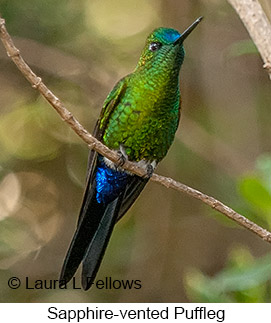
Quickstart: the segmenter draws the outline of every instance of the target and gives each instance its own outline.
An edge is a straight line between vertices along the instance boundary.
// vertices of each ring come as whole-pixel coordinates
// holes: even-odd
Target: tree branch
[[[22,57],[19,50],[15,46],[5,27],[5,20],[0,17],[0,36],[8,55],[13,61],[32,86],[34,88],[38,90],[41,94],[57,112],[66,123],[88,144],[89,148],[94,150],[117,164],[119,161],[119,156],[116,152],[111,150],[90,134],[66,108],[62,102],[50,91],[42,81],[42,79],[35,74],[26,63]],[[153,174],[151,180],[164,186],[186,194],[201,201],[236,222],[240,225],[256,234],[265,241],[271,243],[271,233],[236,212],[216,199],[187,186],[172,179],[155,174]],[[145,169],[140,168],[132,162],[126,161],[122,167],[122,168],[142,177],[146,175]]]
[[[236,11],[244,24],[257,48],[264,62],[263,66],[267,71],[271,80],[271,25],[269,21],[258,0],[228,0],[228,1]]]

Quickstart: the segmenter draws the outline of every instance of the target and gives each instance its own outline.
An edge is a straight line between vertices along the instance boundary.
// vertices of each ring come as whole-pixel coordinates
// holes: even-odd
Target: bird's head
[[[146,67],[148,68],[161,66],[176,67],[180,67],[183,61],[185,53],[184,51],[183,42],[186,38],[194,29],[199,23],[203,19],[200,17],[181,34],[177,30],[169,28],[165,28],[161,27],[156,29],[151,33],[147,39],[146,44],[144,48],[137,66],[137,68],[141,68]]]

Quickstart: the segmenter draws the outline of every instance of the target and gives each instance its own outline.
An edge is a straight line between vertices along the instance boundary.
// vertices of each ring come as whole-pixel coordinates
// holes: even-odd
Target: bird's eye
[[[156,51],[162,47],[162,44],[159,42],[152,42],[151,44],[150,42],[149,49],[149,50],[153,52]]]

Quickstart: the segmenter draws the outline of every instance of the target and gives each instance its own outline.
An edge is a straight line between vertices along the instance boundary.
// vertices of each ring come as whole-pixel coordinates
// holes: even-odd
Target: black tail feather
[[[74,235],[69,248],[64,262],[60,276],[60,280],[67,282],[73,277],[76,271],[84,257],[90,243],[94,236],[102,218],[104,214],[106,207],[98,203],[95,198],[90,198],[87,205],[85,205],[84,216],[81,217]]]
[[[100,224],[88,248],[83,260],[82,279],[82,285],[84,290],[88,290],[91,286],[95,278],[99,268],[102,260],[114,226],[116,222],[116,217],[117,217],[122,199],[122,196],[120,196],[108,205],[100,222]]]
[[[119,212],[125,190],[114,200],[107,205],[97,202],[96,195],[95,182],[89,191],[86,200],[85,198],[81,209],[80,216],[76,230],[66,255],[60,276],[61,281],[66,283],[71,280],[80,264],[83,260],[82,283],[83,289],[86,290],[90,288],[94,280],[101,263],[104,253],[108,243]]]
[[[89,176],[80,213],[76,231],[70,244],[60,275],[60,279],[64,284],[71,280],[75,273],[81,262],[83,262],[82,277],[82,286],[84,290],[88,290],[92,285],[101,263],[115,223],[123,216],[133,203],[149,180],[134,176],[130,177],[126,186],[119,195],[112,201],[107,204],[97,202],[96,194],[96,181],[95,177]]]
[[[143,189],[147,183],[149,179],[148,178],[146,179],[135,175],[131,177],[130,177],[124,197],[122,202],[120,211],[117,218],[117,221],[119,221],[132,205],[134,202],[138,197]]]

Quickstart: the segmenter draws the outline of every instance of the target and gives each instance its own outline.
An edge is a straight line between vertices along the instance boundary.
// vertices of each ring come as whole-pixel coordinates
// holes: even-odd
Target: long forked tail
[[[84,204],[82,211],[83,213],[79,220],[77,228],[72,240],[65,259],[60,276],[60,280],[66,283],[71,280],[80,264],[83,260],[82,283],[83,289],[86,290],[90,288],[98,271],[100,265],[117,217],[122,200],[123,193],[114,200],[106,205],[97,202],[94,188],[89,194],[87,199]]]

